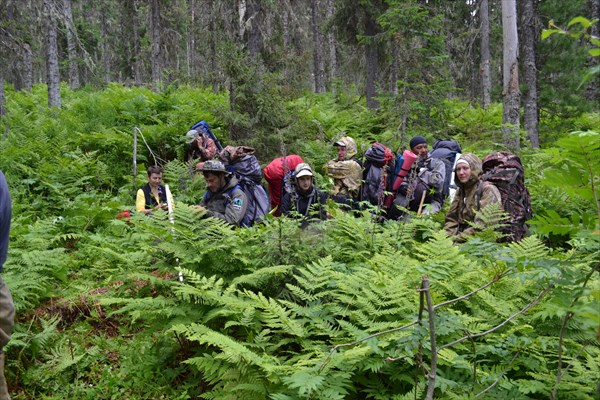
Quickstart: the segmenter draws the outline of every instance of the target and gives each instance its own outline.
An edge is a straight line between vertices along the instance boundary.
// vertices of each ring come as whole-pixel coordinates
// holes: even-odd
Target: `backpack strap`
[[[480,211],[480,202],[483,192],[484,186],[484,182],[485,176],[484,174],[484,178],[480,179],[478,183],[478,186],[475,198],[476,200],[476,210],[479,211]]]

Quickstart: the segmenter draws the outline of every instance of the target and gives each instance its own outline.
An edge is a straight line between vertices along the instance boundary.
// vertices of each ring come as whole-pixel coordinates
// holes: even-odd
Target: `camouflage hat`
[[[193,142],[198,138],[199,134],[200,133],[196,130],[191,130],[189,131],[188,131],[185,137],[185,140],[187,144],[189,144]]]
[[[301,163],[296,166],[294,174],[296,178],[299,178],[303,176],[313,176],[313,173],[311,168],[309,164],[305,163]]]
[[[201,168],[202,173],[203,172],[222,172],[227,174],[229,173],[226,168],[224,164],[221,161],[217,160],[207,160]]]

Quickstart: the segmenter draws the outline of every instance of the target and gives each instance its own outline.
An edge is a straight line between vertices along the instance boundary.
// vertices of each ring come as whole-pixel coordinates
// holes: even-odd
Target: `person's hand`
[[[207,210],[206,208],[200,205],[196,205],[194,206],[193,206],[195,210],[199,213],[204,212],[208,211]]]

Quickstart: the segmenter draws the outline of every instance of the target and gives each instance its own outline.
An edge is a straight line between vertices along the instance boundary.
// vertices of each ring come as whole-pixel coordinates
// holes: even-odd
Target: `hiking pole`
[[[417,215],[420,215],[422,211],[424,203],[426,197],[427,191],[424,190],[422,194],[419,206],[417,213]]]
[[[168,213],[168,218],[172,225],[176,224],[175,223],[174,215],[173,211],[172,196],[169,186],[170,185],[165,185],[165,189],[167,201]],[[184,277],[181,271],[178,271],[178,280],[183,283]],[[179,259],[180,258],[176,257],[176,262],[178,268],[179,265]],[[172,233],[175,233],[175,229],[174,227],[171,229]]]

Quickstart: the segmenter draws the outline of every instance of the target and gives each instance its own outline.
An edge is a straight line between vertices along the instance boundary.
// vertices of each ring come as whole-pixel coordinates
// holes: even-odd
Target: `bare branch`
[[[463,341],[468,339],[480,337],[484,336],[495,331],[499,329],[516,317],[524,313],[537,304],[554,286],[552,283],[547,288],[542,291],[538,296],[523,308],[519,311],[508,318],[501,323],[490,329],[486,331],[477,334],[465,336],[452,342],[446,344],[442,346],[438,349],[438,352],[445,348],[450,347]]]
[[[397,328],[394,328],[384,331],[373,334],[361,339],[352,342],[335,345],[321,365],[319,369],[322,370],[335,351],[339,348],[353,346],[357,344],[378,336],[398,331],[403,330],[412,326],[419,324],[419,321],[415,321],[411,323]]]
[[[429,331],[431,351],[431,368],[428,374],[428,387],[426,396],[426,400],[432,400],[434,392],[437,369],[437,352],[436,348],[435,325],[435,313],[433,303],[429,289],[429,279],[426,274],[423,278],[423,284],[425,291],[429,317]]]
[[[441,303],[437,304],[434,306],[434,310],[435,310],[440,307],[448,305],[458,301],[463,300],[468,298],[474,294],[490,286],[498,281],[502,278],[508,275],[509,271],[507,270],[498,275],[496,275],[493,279],[493,280],[469,293],[457,298]]]
[[[518,351],[513,357],[510,362],[508,368],[505,369],[500,375],[492,384],[482,391],[475,396],[475,398],[477,398],[481,396],[496,386],[500,381],[506,373],[508,371],[511,369],[512,365],[518,356],[520,355],[521,351]]]

